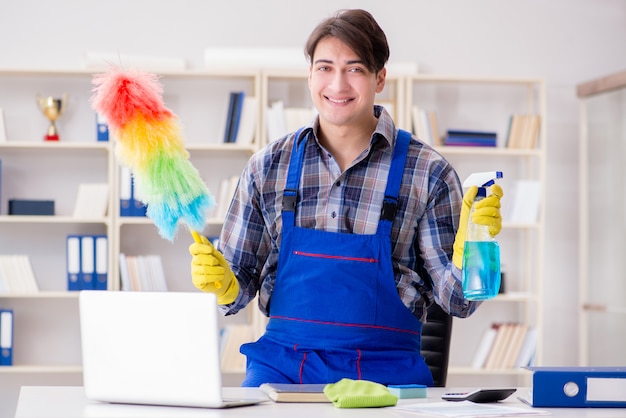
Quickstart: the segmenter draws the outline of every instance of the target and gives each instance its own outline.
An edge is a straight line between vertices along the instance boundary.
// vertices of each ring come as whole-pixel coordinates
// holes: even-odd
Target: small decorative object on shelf
[[[51,96],[45,97],[38,96],[37,101],[40,109],[44,115],[50,122],[47,133],[43,138],[47,141],[58,141],[59,137],[56,125],[56,121],[64,112],[67,104],[68,98],[67,94],[63,94],[62,98],[56,98]]]

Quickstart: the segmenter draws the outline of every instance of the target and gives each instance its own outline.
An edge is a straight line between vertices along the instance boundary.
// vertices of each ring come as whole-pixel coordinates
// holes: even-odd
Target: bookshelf
[[[626,70],[581,83],[576,87],[579,104],[579,235],[579,362],[581,366],[612,366],[623,363],[626,350],[626,339],[623,325],[626,308],[623,296],[626,290],[621,272],[622,268],[621,261],[625,247],[623,233],[626,222],[624,216],[626,208],[624,202],[624,142],[626,138]],[[610,341],[610,344],[597,344],[598,341]]]
[[[81,385],[82,379],[77,293],[67,291],[65,239],[70,234],[108,235],[108,254],[161,254],[169,291],[195,291],[190,279],[188,245],[193,241],[182,227],[174,242],[163,240],[147,217],[120,217],[119,168],[114,156],[114,142],[96,142],[96,117],[90,105],[92,72],[84,70],[54,70],[0,69],[0,106],[3,110],[6,141],[0,141],[1,178],[0,199],[0,254],[28,254],[40,291],[34,294],[0,294],[0,307],[14,310],[13,366],[0,367],[0,404],[13,406],[21,384],[58,384]],[[258,147],[261,127],[260,120],[254,127],[254,141],[248,144],[222,143],[229,91],[243,91],[248,95],[261,97],[260,75],[257,71],[233,70],[170,72],[161,74],[165,103],[179,118],[192,163],[198,168],[212,194],[216,195],[221,178],[239,174],[247,160]],[[77,219],[72,216],[79,184],[87,181],[109,184],[108,213],[95,219]],[[61,97],[65,93],[69,98],[65,112],[56,123],[60,137],[59,142],[43,141],[49,123],[36,105],[36,95]],[[52,199],[55,204],[55,216],[8,216],[8,199]],[[118,257],[108,257],[108,290],[120,290]],[[225,383],[237,385],[243,374],[243,370],[225,370]],[[253,322],[253,308],[235,318],[224,318],[224,323]],[[218,235],[222,220],[214,217],[209,220],[205,233]]]
[[[485,332],[495,323],[516,323],[534,327],[537,331],[537,338],[534,365],[541,364],[542,302],[544,226],[545,220],[543,203],[538,206],[536,219],[513,219],[511,209],[522,196],[516,196],[517,181],[530,180],[539,184],[539,202],[545,202],[546,120],[545,85],[542,79],[421,75],[415,75],[406,79],[405,129],[414,129],[413,116],[415,107],[435,114],[439,136],[432,143],[438,151],[453,164],[462,182],[470,173],[485,171],[504,171],[504,178],[500,181],[505,192],[503,200],[503,229],[498,238],[501,248],[502,269],[505,274],[506,292],[483,304],[471,317],[454,321],[448,381],[453,385],[479,384],[484,385],[518,385],[527,383],[528,374],[523,369],[508,367],[473,367],[473,362]],[[508,140],[512,115],[537,114],[541,121],[535,147],[509,147]],[[497,133],[496,147],[464,146],[445,146],[443,138],[448,130],[462,130]]]

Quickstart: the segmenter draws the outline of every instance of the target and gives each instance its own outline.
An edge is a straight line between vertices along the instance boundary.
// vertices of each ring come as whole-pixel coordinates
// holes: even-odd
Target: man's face
[[[309,86],[313,102],[320,116],[320,122],[323,126],[327,124],[343,127],[358,126],[365,122],[370,122],[373,117],[373,107],[376,93],[380,92],[384,89],[386,70],[384,69],[377,74],[370,72],[360,58],[345,44],[337,38],[330,37],[322,40],[318,43],[312,60],[309,77]]]

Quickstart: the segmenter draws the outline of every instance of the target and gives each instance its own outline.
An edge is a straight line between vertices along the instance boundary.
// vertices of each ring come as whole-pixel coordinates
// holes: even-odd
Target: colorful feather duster
[[[114,67],[109,73],[95,75],[93,79],[94,88],[91,100],[92,107],[107,119],[110,131],[116,139],[116,155],[120,163],[129,167],[133,174],[135,183],[142,191],[143,203],[147,205],[147,214],[153,221],[159,230],[161,236],[172,241],[176,233],[180,221],[184,220],[197,240],[197,231],[203,230],[207,212],[214,204],[214,199],[209,193],[197,170],[189,160],[189,153],[185,150],[178,118],[164,106],[162,99],[162,88],[157,75],[135,70],[122,71]]]

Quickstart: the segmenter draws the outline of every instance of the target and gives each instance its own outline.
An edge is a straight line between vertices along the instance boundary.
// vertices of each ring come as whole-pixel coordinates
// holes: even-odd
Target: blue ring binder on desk
[[[536,367],[525,367],[532,372],[532,387],[528,399],[521,399],[534,407],[564,407],[568,408],[589,407],[595,407],[608,408],[613,407],[626,408],[626,367]]]

